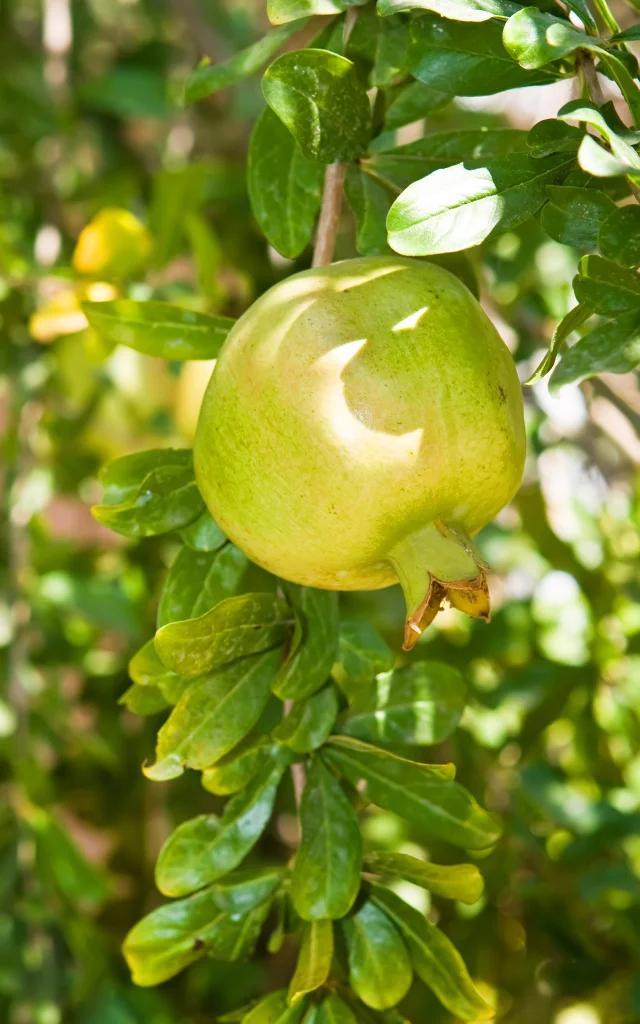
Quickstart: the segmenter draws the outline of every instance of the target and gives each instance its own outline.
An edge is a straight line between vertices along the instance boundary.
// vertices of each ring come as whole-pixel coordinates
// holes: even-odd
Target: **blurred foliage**
[[[266,26],[263,4],[184,0],[92,0],[73,4],[68,38],[64,4],[0,0],[0,430],[2,437],[0,603],[0,1021],[12,1024],[200,1024],[288,982],[296,957],[292,945],[269,957],[263,941],[252,963],[200,962],[155,991],[133,987],[119,950],[133,923],[158,903],[152,867],[163,840],[185,816],[220,809],[220,799],[203,790],[193,772],[166,786],[145,781],[139,766],[152,755],[158,718],[138,717],[117,701],[128,687],[127,660],[153,630],[159,589],[177,548],[172,538],[120,539],[95,523],[87,510],[100,493],[96,475],[104,459],[147,447],[189,444],[203,380],[192,371],[107,342],[87,324],[79,302],[119,298],[165,300],[197,312],[234,317],[280,276],[309,264],[308,249],[292,264],[269,250],[250,213],[244,174],[249,131],[264,105],[254,78],[184,112],[174,104],[179,86],[204,48],[220,59],[249,45]],[[478,986],[508,1024],[629,1024],[640,1019],[640,509],[638,487],[640,394],[633,376],[572,387],[552,398],[544,381],[526,395],[530,458],[521,494],[479,540],[493,569],[494,620],[489,628],[449,611],[441,615],[413,656],[445,661],[465,674],[473,694],[455,736],[429,751],[431,760],[455,760],[459,780],[504,820],[505,836],[481,866],[486,893],[472,905],[447,903],[406,882],[396,890],[443,927],[462,953]],[[473,261],[487,304],[515,357],[523,380],[532,372],[570,301],[576,254],[532,222],[476,249]],[[364,818],[365,847],[447,859],[451,853],[387,811]],[[403,618],[402,594],[396,589],[342,598],[344,614],[371,622],[398,654]],[[292,792],[286,789],[259,851],[283,861],[295,848]],[[433,126],[442,129],[502,124],[497,114],[451,103],[432,116]],[[417,981],[401,1006],[408,1019],[443,1024],[453,1019]],[[354,255],[352,225],[346,212],[337,255]],[[123,231],[137,243],[119,252]]]

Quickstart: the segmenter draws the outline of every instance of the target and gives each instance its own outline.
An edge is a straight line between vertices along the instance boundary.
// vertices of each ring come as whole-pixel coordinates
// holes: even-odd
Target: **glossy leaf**
[[[552,392],[569,383],[576,383],[604,372],[617,373],[625,373],[635,368],[640,362],[640,312],[630,312],[601,324],[564,354],[554,372],[550,382]]]
[[[338,713],[338,701],[334,685],[329,685],[308,698],[294,702],[289,712],[273,733],[273,738],[278,742],[283,744],[296,753],[308,753],[322,746],[331,732]]]
[[[118,505],[134,497],[138,492],[145,478],[153,471],[166,468],[191,469],[193,465],[192,449],[152,449],[141,451],[109,461],[100,471],[99,478],[103,488],[103,505]]]
[[[245,658],[221,669],[191,685],[180,700],[158,734],[155,764],[144,768],[147,777],[157,781],[179,776],[186,767],[200,769],[209,767],[237,745],[258,721],[269,699],[271,683],[279,660],[279,651],[272,650]]]
[[[473,864],[464,864],[449,866],[438,865],[403,853],[377,851],[366,856],[365,861],[365,868],[375,874],[396,876],[428,890],[438,896],[459,901],[468,904],[476,903],[481,896],[484,888],[484,882],[478,867]]]
[[[383,1010],[394,1006],[404,998],[411,985],[413,974],[411,959],[406,946],[396,927],[387,915],[368,898],[357,910],[342,921],[342,927],[347,940],[350,984],[357,995],[366,1005],[376,1010]]]
[[[495,21],[473,24],[441,18],[436,14],[425,14],[412,22],[412,44],[410,70],[414,77],[427,86],[453,95],[470,96],[492,94],[503,90],[541,83],[552,80],[546,71],[526,71],[506,51],[502,42],[502,26]]]
[[[156,866],[156,884],[162,893],[169,896],[183,896],[219,879],[238,866],[260,837],[270,819],[278,786],[286,767],[285,759],[280,759],[261,770],[248,786],[229,801],[220,820],[214,815],[202,815],[185,822],[176,829],[162,847]]]
[[[181,538],[187,546],[196,551],[214,551],[221,547],[227,539],[225,535],[206,509],[200,516],[180,532]]]
[[[494,17],[505,19],[509,17],[518,9],[518,5],[507,0],[378,0],[378,11],[380,15],[388,15],[407,10],[420,9],[432,11],[444,17],[461,22],[482,22]]]
[[[495,1013],[484,1001],[474,987],[461,956],[446,935],[391,891],[380,886],[372,885],[372,900],[399,928],[410,950],[415,971],[433,991],[447,1009],[456,1017],[464,1021],[480,1021],[492,1019]]]
[[[616,209],[615,203],[605,194],[595,189],[563,185],[546,187],[549,201],[542,209],[540,221],[543,228],[550,237],[561,243],[583,249],[593,248],[597,245],[599,226],[611,212]]]
[[[314,15],[333,15],[341,13],[351,7],[358,6],[368,0],[267,0],[267,13],[271,24],[280,24],[288,22],[295,18],[299,18]]]
[[[386,230],[386,219],[391,200],[385,188],[359,167],[349,164],[345,184],[345,192],[356,219],[356,248],[361,255],[379,255],[389,251]]]
[[[527,144],[533,156],[539,158],[543,158],[559,152],[577,152],[581,142],[583,134],[580,129],[557,119],[553,118],[539,121],[530,130],[527,137]]]
[[[177,170],[164,170],[154,175],[151,203],[149,210],[149,221],[155,241],[153,260],[155,268],[163,267],[178,254],[185,237],[191,214],[200,208],[203,202],[207,181],[211,173],[211,167],[207,163],[191,163]]]
[[[103,503],[92,508],[92,513],[97,520],[111,529],[130,537],[146,537],[181,529],[199,516],[204,511],[204,503],[195,481],[190,450],[167,450],[163,457],[159,452],[139,453],[139,459],[135,456],[125,457],[109,464],[101,478],[105,489]],[[153,462],[158,463],[139,480],[141,468]]]
[[[330,674],[337,645],[338,613],[338,597],[336,593],[313,588],[288,585],[287,591],[299,618],[299,625],[294,636],[292,648],[285,662],[279,671],[273,687],[274,693],[283,700],[299,700],[312,694],[322,686]]]
[[[391,207],[387,222],[390,246],[403,255],[428,255],[434,253],[460,251],[516,227],[535,213],[546,201],[546,186],[560,180],[571,162],[564,156],[553,156],[541,161],[520,154],[463,163],[436,171],[407,188]]]
[[[595,254],[583,257],[580,262],[578,275],[573,281],[576,298],[594,312],[607,317],[617,316],[624,313],[636,311],[640,314],[640,276],[635,271],[626,269]]]
[[[129,662],[128,669],[131,679],[138,685],[144,687],[159,686],[165,682],[177,679],[175,673],[165,667],[158,657],[152,638],[144,644],[134,655]]]
[[[205,954],[227,961],[234,960],[250,951],[259,933],[269,908],[267,900],[245,915],[231,917],[217,905],[214,889],[208,889],[190,898],[166,904],[143,918],[128,934],[123,945],[123,951],[135,984],[142,986],[154,986],[172,977]]]
[[[302,940],[295,972],[289,987],[289,1000],[293,1005],[305,995],[314,991],[323,986],[329,975],[333,954],[333,924],[331,920],[323,919],[304,923]]]
[[[302,835],[292,873],[291,886],[291,898],[297,912],[304,920],[311,921],[327,918],[337,919],[345,915],[351,907],[359,891],[362,841],[355,812],[340,785],[328,769],[316,757],[309,764],[300,810]]]
[[[446,105],[453,99],[454,93],[444,88],[432,88],[417,81],[413,81],[404,87],[391,101],[385,112],[384,125],[386,130],[391,131],[418,120]]]
[[[302,1000],[293,1006],[288,1003],[287,991],[283,989],[271,993],[265,997],[243,1017],[242,1024],[300,1024],[306,1010],[306,1000]]]
[[[406,667],[378,676],[373,686],[356,696],[349,709],[340,719],[338,731],[346,735],[374,743],[435,744],[445,740],[457,727],[466,703],[466,685],[460,672],[451,666],[436,662],[416,662]]]
[[[272,755],[272,745],[266,737],[250,738],[248,737],[211,767],[204,770],[202,774],[202,785],[207,791],[217,795],[230,795],[242,789],[248,784],[267,762]]]
[[[272,246],[285,257],[293,259],[300,255],[312,239],[315,221],[321,201],[325,169],[323,164],[305,157],[292,134],[268,106],[256,121],[250,140],[248,163],[248,187],[252,210],[260,227]]]
[[[630,171],[640,172],[640,157],[629,142],[622,138],[611,128],[601,110],[594,104],[587,101],[575,100],[564,105],[558,113],[557,117],[568,122],[575,121],[588,124],[597,130],[609,144],[613,155],[621,166],[625,167]],[[598,145],[591,140],[593,147]],[[584,139],[581,148],[581,152],[584,145]]]
[[[371,625],[364,620],[355,620],[343,619],[339,623],[338,646],[335,663],[332,668],[332,676],[350,701],[380,673],[389,671],[393,667],[394,657],[393,652]]]
[[[357,158],[367,146],[371,132],[371,115],[369,99],[352,62],[343,57],[325,50],[306,49],[285,54],[272,63],[263,77],[263,93],[270,106],[290,131],[308,159],[326,163]]]
[[[334,993],[328,993],[318,1006],[313,1024],[357,1024],[356,1018],[348,1005],[339,996]]]
[[[212,887],[213,898],[218,906],[227,913],[234,915],[247,913],[266,900],[277,891],[286,875],[286,869],[279,866],[265,866],[260,868],[242,869],[229,873]]]
[[[293,625],[292,613],[287,605],[275,595],[267,593],[254,593],[227,598],[201,617],[167,624],[158,631],[155,638],[156,649],[163,663],[185,677],[197,676],[237,660],[281,644]]]
[[[470,793],[451,778],[450,766],[428,765],[407,760],[375,747],[347,737],[332,737],[321,753],[324,760],[342,772],[354,786],[361,786],[360,792],[370,801],[401,816],[415,825],[450,843],[469,849],[483,850],[494,844],[500,835],[500,830],[494,819],[478,805]]]
[[[138,302],[127,298],[103,302],[85,302],[82,307],[91,326],[111,343],[124,345],[144,354],[168,360],[207,360],[216,358],[223,343],[234,323],[231,318],[200,313],[164,302],[154,301]]]
[[[602,49],[597,40],[573,26],[570,22],[534,7],[525,7],[513,14],[504,27],[503,40],[505,48],[522,67],[531,70],[540,68],[552,61],[569,56],[579,48],[599,53]]]
[[[578,304],[565,315],[555,328],[548,351],[532,375],[525,383],[529,385],[535,384],[553,369],[556,359],[564,343],[593,313],[584,305]]]
[[[163,588],[158,608],[157,623],[159,628],[171,622],[196,618],[207,612],[222,600],[231,596],[236,592],[248,565],[248,559],[235,545],[228,543],[214,552],[195,551],[186,546],[181,549],[171,567]]]
[[[184,93],[184,102],[188,104],[202,99],[222,89],[226,88],[259,71],[293,34],[305,26],[305,20],[293,20],[285,26],[273,29],[252,45],[236,53],[227,60],[214,64],[208,59],[203,60],[190,74],[185,82]]]
[[[637,267],[640,263],[640,208],[636,205],[617,208],[600,226],[598,241],[598,247],[603,257],[625,267]]]
[[[119,699],[118,703],[124,706],[134,714],[141,716],[153,715],[171,705],[166,699],[159,688],[155,686],[141,686],[134,684],[127,689]]]

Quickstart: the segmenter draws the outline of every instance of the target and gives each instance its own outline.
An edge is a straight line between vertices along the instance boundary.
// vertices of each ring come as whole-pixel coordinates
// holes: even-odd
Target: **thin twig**
[[[591,99],[599,106],[605,104],[605,98],[600,83],[592,55],[588,51],[582,50],[577,50],[576,69],[580,78],[584,83]]]
[[[317,231],[312,264],[314,268],[327,265],[332,262],[338,225],[340,216],[342,199],[342,190],[346,173],[346,167],[344,163],[336,162],[327,166],[325,177],[321,211]]]

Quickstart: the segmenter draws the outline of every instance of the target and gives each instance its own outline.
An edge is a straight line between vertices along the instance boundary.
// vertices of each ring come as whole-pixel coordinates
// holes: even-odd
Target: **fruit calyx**
[[[452,526],[438,520],[406,536],[393,547],[388,556],[398,576],[404,592],[407,609],[403,647],[406,652],[412,649],[424,631],[442,608],[445,599],[454,607],[476,618],[490,621],[490,600],[486,577],[488,567],[477,554],[468,536],[457,526]]]

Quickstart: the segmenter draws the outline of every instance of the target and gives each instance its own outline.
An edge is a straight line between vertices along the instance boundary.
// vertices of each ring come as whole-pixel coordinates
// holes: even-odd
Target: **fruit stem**
[[[342,203],[342,190],[346,173],[346,164],[339,162],[328,164],[326,169],[321,210],[316,235],[312,266],[319,267],[332,263]]]
[[[388,557],[395,569],[404,592],[407,610],[403,649],[411,650],[424,630],[433,620],[446,599],[453,606],[472,616],[489,620],[490,606],[486,577],[487,566],[476,553],[468,536],[458,527],[435,521],[405,537],[393,547]]]

